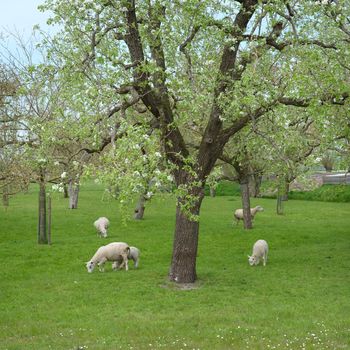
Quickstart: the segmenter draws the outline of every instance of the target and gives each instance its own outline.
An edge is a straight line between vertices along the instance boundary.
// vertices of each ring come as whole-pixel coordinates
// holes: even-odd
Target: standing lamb
[[[137,268],[139,263],[140,251],[138,248],[131,246],[130,245],[130,250],[128,255],[128,259],[134,261],[134,268]],[[118,269],[120,264],[122,263],[122,259],[121,258],[114,262],[113,261],[112,267],[114,270]]]
[[[107,229],[109,225],[109,220],[105,217],[99,217],[94,223],[94,225],[101,237],[107,238]]]
[[[238,224],[240,220],[243,220],[243,209],[237,209],[234,214],[234,217],[236,221],[236,224]],[[251,215],[252,221],[257,212],[260,212],[264,210],[263,207],[262,207],[258,205],[258,206],[255,207],[250,209]]]
[[[120,266],[121,267],[125,266],[125,270],[128,271],[128,255],[130,251],[130,248],[127,243],[121,242],[114,242],[104,246],[102,246],[99,248],[91,259],[86,264],[87,270],[90,274],[94,269],[97,263],[98,267],[99,265],[99,269],[102,273],[104,270],[104,263],[107,261],[111,261],[115,262],[120,260],[122,262]]]
[[[268,251],[268,245],[266,241],[264,240],[259,240],[257,241],[256,241],[253,247],[252,257],[248,255],[249,261],[250,266],[257,265],[259,264],[261,257],[263,261],[263,266],[266,266]]]

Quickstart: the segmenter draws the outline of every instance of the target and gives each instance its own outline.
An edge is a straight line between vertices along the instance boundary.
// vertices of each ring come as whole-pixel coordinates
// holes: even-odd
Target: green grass
[[[323,185],[311,191],[306,192],[296,191],[291,191],[289,194],[289,198],[294,199],[306,200],[317,201],[340,202],[350,202],[350,185],[343,184],[345,185]]]
[[[256,216],[254,230],[244,231],[241,226],[232,226],[232,211],[241,205],[238,197],[205,197],[201,213],[199,249],[197,263],[198,280],[194,289],[184,290],[168,282],[166,278],[170,262],[175,216],[175,204],[172,198],[154,198],[147,207],[144,221],[130,221],[127,227],[122,225],[117,203],[112,200],[102,200],[102,191],[91,184],[82,188],[78,210],[68,210],[68,201],[56,193],[53,198],[53,219],[52,246],[36,245],[37,195],[33,188],[29,193],[12,198],[8,211],[0,208],[0,254],[2,261],[0,276],[0,349],[38,350],[45,349],[63,350],[76,349],[110,350],[117,349],[303,349],[350,349],[350,229],[350,204],[292,200],[285,203],[286,216],[275,216],[275,200],[253,198],[252,205],[261,204],[266,210]],[[104,274],[96,271],[88,275],[84,264],[99,246],[114,241],[125,241],[141,249],[140,269],[114,272],[108,263]],[[247,259],[253,244],[259,238],[266,239],[271,247],[267,267],[249,267]],[[111,224],[108,238],[104,240],[97,236],[92,225],[94,219],[102,215],[109,217]]]

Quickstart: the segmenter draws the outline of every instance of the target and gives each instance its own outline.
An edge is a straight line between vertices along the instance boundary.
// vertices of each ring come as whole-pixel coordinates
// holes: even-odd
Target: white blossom
[[[62,180],[63,179],[67,177],[67,172],[63,172],[61,175]]]

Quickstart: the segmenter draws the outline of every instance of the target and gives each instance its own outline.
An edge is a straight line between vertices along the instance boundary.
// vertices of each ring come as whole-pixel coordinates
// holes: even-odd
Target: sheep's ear
[[[248,255],[247,256],[248,258],[252,258]]]

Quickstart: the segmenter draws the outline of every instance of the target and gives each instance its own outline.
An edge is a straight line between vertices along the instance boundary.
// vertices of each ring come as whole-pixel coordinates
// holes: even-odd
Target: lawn
[[[94,350],[133,349],[220,349],[350,349],[350,203],[336,203],[290,200],[285,205],[286,215],[280,216],[275,215],[275,199],[252,199],[252,205],[262,205],[266,211],[257,214],[253,230],[247,231],[232,225],[232,211],[240,206],[240,197],[226,196],[213,198],[205,197],[201,213],[199,249],[197,263],[198,282],[192,287],[175,285],[167,281],[175,219],[175,203],[172,197],[154,198],[147,206],[144,220],[138,222],[130,220],[127,226],[123,226],[117,202],[103,197],[102,190],[91,185],[82,188],[78,210],[69,210],[67,200],[57,193],[53,195],[52,246],[36,244],[37,206],[37,193],[33,187],[28,193],[12,198],[8,210],[0,209],[0,254],[2,261],[0,295],[0,349],[37,350],[45,349],[64,350],[90,349]],[[104,274],[98,271],[88,274],[84,266],[99,246],[114,241],[124,241],[139,248],[142,252],[139,269],[113,272],[108,262]],[[247,259],[254,241],[263,238],[269,243],[270,251],[267,266],[249,267]],[[107,216],[111,222],[108,239],[102,239],[97,236],[92,225],[97,216]]]

